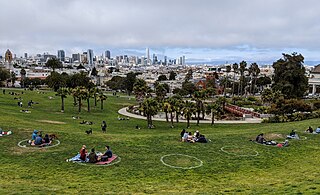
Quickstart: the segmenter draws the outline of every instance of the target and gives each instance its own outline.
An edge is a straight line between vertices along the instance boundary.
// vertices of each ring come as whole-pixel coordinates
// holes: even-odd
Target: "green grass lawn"
[[[29,99],[39,103],[30,108],[31,113],[21,113],[16,101],[8,92],[13,90],[6,89],[6,95],[0,94],[0,127],[5,130],[13,130],[13,135],[0,137],[0,194],[121,194],[143,194],[147,193],[162,194],[197,194],[234,193],[271,194],[320,193],[320,135],[303,134],[303,130],[310,126],[315,127],[320,125],[319,119],[291,123],[271,124],[218,124],[213,127],[208,124],[191,125],[191,131],[198,130],[212,141],[206,144],[196,143],[180,143],[179,133],[187,124],[175,124],[175,128],[171,129],[170,124],[163,122],[154,122],[156,129],[147,129],[146,121],[134,119],[122,122],[117,119],[119,109],[125,106],[135,104],[134,100],[123,97],[118,97],[109,96],[102,112],[99,102],[95,108],[93,100],[91,113],[86,112],[86,103],[79,115],[76,107],[72,107],[73,99],[70,95],[66,100],[65,113],[60,113],[61,101],[52,91],[45,94],[29,91],[22,95],[24,108],[25,110]],[[93,146],[98,151],[104,152],[104,144],[110,145],[113,152],[121,157],[121,162],[111,166],[85,166],[65,161],[77,154],[83,144],[90,150]],[[25,139],[30,139],[33,129],[41,130],[45,133],[56,133],[62,143],[56,147],[44,149],[38,149],[22,148],[17,146],[18,142]],[[280,148],[260,145],[249,141],[261,132],[273,139],[284,141],[280,137],[289,133],[292,129],[296,129],[301,136],[306,136],[301,140],[292,140],[288,148]],[[181,154],[189,156],[174,155],[163,158],[164,163],[178,167],[198,166],[202,160],[203,166],[193,169],[179,169],[166,166],[160,161],[161,157],[170,154]],[[100,126],[103,119],[108,123],[107,134],[102,134]],[[82,119],[95,122],[92,126],[78,124]],[[86,135],[84,131],[90,128],[94,129],[92,135]],[[81,120],[74,120],[71,116],[80,116]],[[139,131],[134,128],[137,124],[142,127]],[[55,97],[50,101],[49,96]],[[222,146],[225,152],[221,151]]]

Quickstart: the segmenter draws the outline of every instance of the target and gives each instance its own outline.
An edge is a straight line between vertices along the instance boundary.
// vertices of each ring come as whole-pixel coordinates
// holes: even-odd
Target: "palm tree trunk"
[[[253,90],[252,92],[253,86],[253,77],[251,77],[251,81],[250,92],[252,96],[253,94]]]
[[[170,112],[171,124],[173,128],[173,112]]]
[[[211,109],[211,117],[212,115],[211,122],[212,127],[214,124],[214,116],[213,109]]]
[[[87,101],[87,107],[89,113],[90,111],[90,98],[88,98]]]
[[[187,117],[187,128],[191,127],[190,126],[190,117]]]
[[[166,118],[166,122],[170,121],[168,119],[168,112],[167,111],[165,112]]]
[[[61,102],[62,100],[61,108],[61,112],[64,112],[64,99],[61,95]]]
[[[240,95],[240,88],[241,80],[239,80],[238,88],[237,92],[238,98]]]
[[[242,96],[243,91],[242,87],[243,83],[242,81],[242,77],[241,75],[240,82],[240,95]]]
[[[81,110],[81,98],[78,99],[78,105],[79,103],[78,107],[78,111],[80,114]]]
[[[234,74],[233,82],[232,93],[232,97],[234,97],[234,93],[235,81],[235,72]]]
[[[200,115],[200,111],[197,111],[197,126],[199,126]]]
[[[255,77],[254,80],[253,93],[254,95],[255,93],[256,83],[257,77]]]
[[[101,110],[103,110],[103,100],[101,100]]]
[[[179,115],[177,110],[176,113],[176,122],[179,123]]]

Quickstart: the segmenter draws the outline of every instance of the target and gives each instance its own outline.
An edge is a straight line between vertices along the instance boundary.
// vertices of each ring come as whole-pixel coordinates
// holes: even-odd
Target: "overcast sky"
[[[283,52],[294,52],[302,53],[307,61],[320,60],[320,1],[316,0],[167,0],[12,0],[8,1],[0,0],[0,54],[3,56],[7,47],[20,57],[26,52],[32,54],[47,52],[56,54],[58,49],[63,49],[68,54],[84,51],[91,47],[94,51],[95,55],[99,55],[108,48],[113,54],[130,54],[145,55],[145,48],[149,47],[152,53],[174,57],[184,54],[189,61],[205,60],[227,60],[232,61],[239,60],[266,61],[279,59]]]

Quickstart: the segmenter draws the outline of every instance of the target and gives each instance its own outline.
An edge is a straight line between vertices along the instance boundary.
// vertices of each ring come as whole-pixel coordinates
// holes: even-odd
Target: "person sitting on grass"
[[[88,156],[89,161],[87,162],[92,163],[96,163],[98,161],[98,157],[96,153],[95,154],[95,149],[93,148],[92,147],[91,151]]]
[[[266,141],[264,137],[263,138],[264,134],[262,133],[260,134],[256,137],[256,141],[257,143],[264,144]]]
[[[111,158],[113,154],[112,155],[112,151],[111,151],[109,146],[107,144],[105,147],[106,151],[101,157],[101,161],[108,161],[108,158]]]
[[[35,138],[34,144],[38,146],[41,146],[43,143],[42,135],[37,135],[36,140]]]
[[[286,137],[289,139],[299,139],[299,137],[297,133],[293,130],[292,130],[290,134],[288,134],[290,135]]]
[[[305,132],[309,133],[313,133],[313,129],[310,125],[307,130],[306,128],[306,131]]]
[[[187,138],[187,142],[194,143],[194,137],[193,137],[191,132],[190,131]]]
[[[183,143],[184,140],[184,135],[186,131],[184,128],[180,133],[180,136]]]
[[[140,125],[136,125],[136,127],[135,128],[139,130],[140,129],[142,129],[138,126]]]
[[[320,126],[314,131],[319,134],[320,132]]]
[[[201,134],[197,140],[196,141],[196,142],[203,143],[207,143],[208,141],[205,137],[205,136]]]
[[[186,131],[183,136],[182,140],[183,142],[187,142],[188,138],[188,134],[189,135],[187,131]]]
[[[200,133],[197,129],[195,133],[194,132],[194,136],[197,140],[200,136]]]
[[[51,143],[51,141],[48,134],[46,134],[43,140],[44,143],[42,144],[46,145],[50,145]]]
[[[37,136],[38,130],[34,130],[32,136],[31,141],[34,141],[35,140]]]
[[[86,145],[83,145],[81,149],[80,150],[80,158],[82,161],[86,161],[87,154]]]

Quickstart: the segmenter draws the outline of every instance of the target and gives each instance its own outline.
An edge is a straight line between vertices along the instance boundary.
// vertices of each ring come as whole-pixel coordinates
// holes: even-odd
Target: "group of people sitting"
[[[95,148],[92,148],[90,153],[88,153],[86,149],[86,145],[83,145],[81,149],[80,150],[80,160],[85,161],[83,162],[96,163],[100,161],[104,162],[109,160],[108,159],[112,157],[112,151],[111,151],[109,146],[107,144],[105,147],[106,150],[105,153],[97,153],[95,152]]]
[[[94,122],[82,120],[80,123],[81,124],[92,125],[93,123]]]
[[[259,134],[256,138],[255,141],[260,144],[271,145],[277,146],[280,147],[285,147],[289,146],[289,141],[287,139],[283,142],[282,143],[278,143],[272,140],[267,141],[264,137],[264,134],[263,133]]]
[[[306,128],[306,131],[304,132],[316,134],[320,134],[320,126],[314,130],[313,129],[310,125],[307,130]]]
[[[208,141],[205,137],[204,135],[200,134],[200,133],[197,129],[193,135],[192,132],[188,132],[184,129],[183,129],[180,134],[181,138],[182,143],[183,142],[187,142],[194,143],[194,142],[207,143]]]
[[[33,146],[46,146],[51,145],[52,141],[47,133],[46,135],[45,133],[44,139],[42,136],[42,132],[37,131],[39,130],[34,130],[32,134],[31,140],[29,140],[29,144]]]

